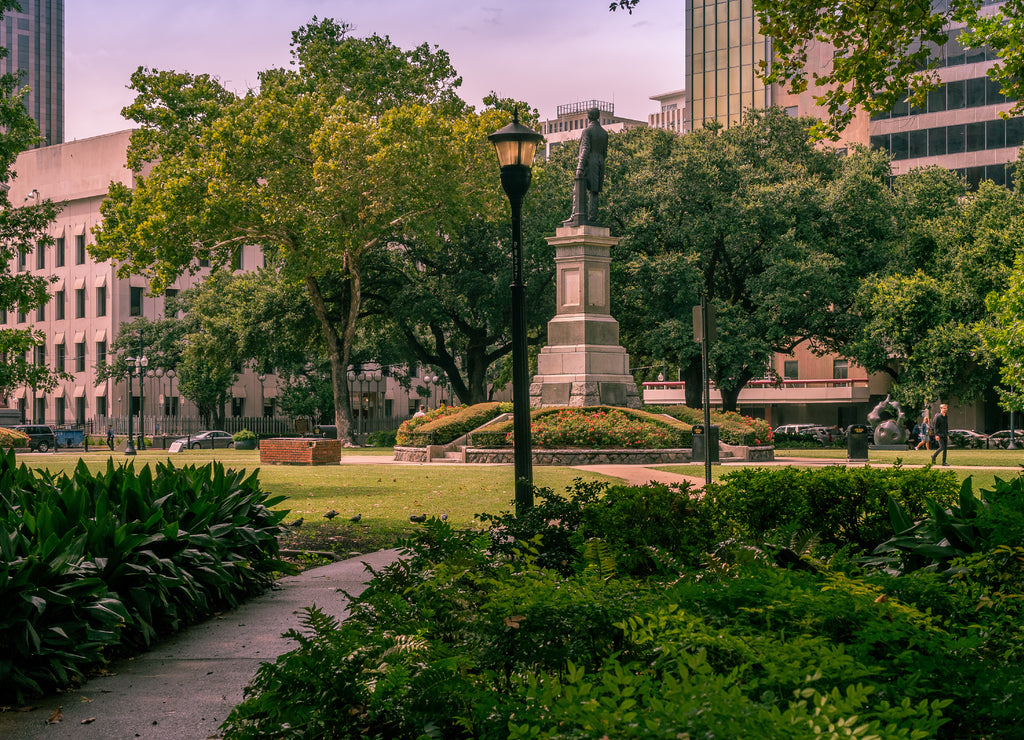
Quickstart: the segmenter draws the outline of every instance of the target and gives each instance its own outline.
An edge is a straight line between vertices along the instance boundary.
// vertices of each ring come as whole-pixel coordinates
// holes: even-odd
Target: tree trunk
[[[351,348],[349,326],[354,326],[353,306],[358,307],[358,278],[349,278],[353,282],[344,335],[340,335],[331,321],[318,283],[315,277],[309,275],[305,280],[308,294],[315,314],[320,323],[323,335],[326,339],[328,358],[331,366],[332,384],[338,439],[346,446],[354,446],[352,434],[353,426],[347,372]]]

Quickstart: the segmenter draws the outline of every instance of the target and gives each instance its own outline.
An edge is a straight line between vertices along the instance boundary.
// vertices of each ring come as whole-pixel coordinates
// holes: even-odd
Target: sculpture
[[[600,110],[595,107],[588,111],[589,124],[583,131],[580,141],[578,164],[574,183],[572,216],[563,223],[567,226],[576,226],[584,224],[597,225],[598,194],[602,190],[608,141],[608,133],[599,122]]]
[[[905,444],[907,437],[907,433],[904,422],[905,415],[898,402],[892,401],[888,394],[868,415],[867,419],[874,427],[874,441],[876,445],[894,445]]]

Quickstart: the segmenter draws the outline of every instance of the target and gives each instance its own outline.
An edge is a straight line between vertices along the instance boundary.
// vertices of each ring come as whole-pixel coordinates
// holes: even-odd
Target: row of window
[[[833,359],[833,379],[848,379],[850,366],[849,360],[841,358]],[[783,365],[783,379],[788,380],[799,380],[799,364],[798,360],[784,360]]]
[[[54,267],[66,267],[66,242],[64,237],[58,237],[53,246]],[[86,263],[87,256],[86,251],[86,239],[84,234],[75,236],[75,252],[74,257],[76,265],[82,265]],[[46,270],[46,250],[43,245],[37,244],[34,250],[35,258],[35,266],[37,270]],[[26,271],[28,263],[28,251],[23,247],[18,253],[18,271]]]
[[[1001,91],[999,83],[988,77],[982,77],[943,83],[928,93],[925,106],[911,106],[904,95],[891,111],[874,115],[871,120],[882,120],[922,114],[981,107],[1015,101],[1015,98],[1004,95]]]
[[[63,320],[67,318],[67,296],[65,290],[58,290],[53,295],[49,303],[36,308],[36,321],[45,321],[47,307],[52,306],[55,320]],[[144,289],[140,287],[130,287],[129,316],[142,316],[143,297]],[[108,310],[107,291],[106,286],[97,286],[95,290],[95,317],[106,317]],[[80,288],[74,290],[74,318],[79,319],[86,318],[87,289]],[[16,318],[16,323],[21,324],[27,322],[27,313],[19,311]],[[7,310],[0,310],[0,324],[6,324],[8,320]],[[164,295],[171,297],[177,294],[177,290],[168,289]]]
[[[1024,146],[1024,117],[993,120],[870,136],[870,145],[888,152],[896,160],[1007,148]]]

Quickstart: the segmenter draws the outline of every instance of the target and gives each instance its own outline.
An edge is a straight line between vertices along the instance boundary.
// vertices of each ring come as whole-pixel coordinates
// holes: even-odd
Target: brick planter
[[[260,464],[322,465],[339,464],[341,455],[341,441],[318,438],[274,438],[261,440],[260,445]]]

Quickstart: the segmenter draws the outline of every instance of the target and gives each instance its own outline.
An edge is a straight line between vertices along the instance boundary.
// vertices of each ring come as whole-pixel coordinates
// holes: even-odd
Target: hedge
[[[617,407],[597,406],[593,407],[552,407],[533,410],[530,415],[533,447],[608,449],[663,449],[684,448],[692,446],[692,429],[690,425],[649,412]],[[511,447],[514,420],[503,420],[473,432],[470,436],[470,443],[478,448]]]
[[[422,447],[429,445],[441,445],[450,443],[494,418],[499,414],[499,403],[494,402],[465,406],[441,406],[423,415],[406,420],[400,427],[396,439],[397,446]]]

